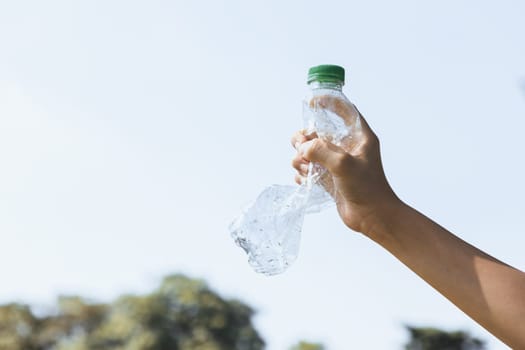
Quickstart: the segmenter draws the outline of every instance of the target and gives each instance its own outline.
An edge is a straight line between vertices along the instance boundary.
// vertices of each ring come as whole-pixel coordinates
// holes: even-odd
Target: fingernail
[[[300,170],[302,173],[306,173],[308,172],[308,168],[309,168],[308,164],[300,164],[299,166]]]
[[[294,145],[294,147],[297,151],[298,150],[301,144],[298,140]]]

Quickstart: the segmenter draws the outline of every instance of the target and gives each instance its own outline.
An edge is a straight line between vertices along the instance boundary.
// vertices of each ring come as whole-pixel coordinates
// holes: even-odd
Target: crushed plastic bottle
[[[310,163],[306,180],[301,186],[281,185],[272,185],[263,190],[254,202],[250,205],[231,223],[229,228],[232,238],[247,253],[249,262],[256,272],[271,275],[282,273],[295,261],[298,255],[302,228],[305,214],[315,213],[334,204],[333,181],[330,174],[318,164]],[[354,106],[341,91],[344,81],[344,68],[327,64],[310,68],[308,75],[308,84],[310,91],[303,103],[303,125],[308,133],[316,132],[317,136],[333,143],[350,152],[359,140],[361,128],[359,114]],[[339,115],[334,112],[343,111]]]

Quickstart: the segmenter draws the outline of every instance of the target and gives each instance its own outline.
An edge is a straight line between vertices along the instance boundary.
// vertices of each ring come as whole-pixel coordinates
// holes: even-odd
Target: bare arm
[[[478,323],[505,343],[515,349],[525,349],[525,274],[518,270],[490,256],[459,238],[412,208],[400,203],[393,216],[377,226],[375,231],[366,234],[376,241]]]
[[[525,349],[525,273],[514,268],[490,256],[459,238],[398,199],[387,182],[381,163],[378,139],[363,119],[363,135],[361,144],[353,150],[345,150],[321,139],[299,132],[292,139],[292,144],[299,150],[292,164],[299,171],[295,181],[302,182],[307,164],[314,161],[327,168],[333,179],[333,194],[342,220],[350,228],[364,234],[382,246],[473,319],[509,346],[516,349]],[[334,112],[340,115],[346,113],[344,106],[338,105]]]

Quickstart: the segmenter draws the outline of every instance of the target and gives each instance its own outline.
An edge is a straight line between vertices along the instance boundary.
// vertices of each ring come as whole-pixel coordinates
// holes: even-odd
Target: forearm
[[[399,201],[388,184],[381,163],[379,140],[361,115],[361,125],[360,144],[349,151],[312,135],[297,134],[291,143],[299,149],[293,164],[302,176],[308,175],[300,167],[305,162],[319,163],[331,173],[333,179],[334,191],[339,213],[344,223],[352,230],[362,232],[381,245],[472,318],[511,347],[517,349],[525,349],[525,274],[493,258],[455,236],[418,212]],[[333,112],[341,116],[345,116],[345,108],[334,108]]]
[[[497,260],[462,240],[415,210],[404,204],[400,203],[390,210],[384,221],[380,221],[366,234],[389,251],[397,258],[482,326],[513,348],[525,348],[525,274]]]

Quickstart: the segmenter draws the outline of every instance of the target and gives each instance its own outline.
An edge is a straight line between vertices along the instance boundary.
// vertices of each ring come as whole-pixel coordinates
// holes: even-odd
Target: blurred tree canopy
[[[485,345],[483,341],[472,337],[468,333],[460,331],[448,332],[433,328],[421,328],[406,326],[410,336],[409,342],[405,347],[406,350],[481,350],[485,349]]]
[[[57,304],[57,313],[37,318],[27,305],[9,304],[0,306],[0,350],[42,350],[46,349],[65,350],[151,350],[230,350],[234,349],[247,350],[258,350],[264,348],[264,342],[250,322],[254,312],[250,307],[236,300],[225,300],[208,288],[203,281],[191,279],[181,275],[173,275],[165,278],[158,289],[145,296],[125,295],[110,304],[90,303],[79,297],[60,297]]]
[[[324,346],[320,344],[316,343],[311,343],[303,341],[300,341],[298,344],[291,347],[290,350],[325,350]]]
[[[261,350],[265,348],[265,343],[252,324],[253,309],[238,300],[226,300],[209,288],[203,281],[176,274],[164,278],[159,287],[149,294],[143,295],[123,295],[111,303],[94,303],[77,296],[59,297],[54,313],[38,316],[33,313],[29,306],[16,303],[0,305],[0,350]],[[406,326],[411,338],[404,349],[411,350],[480,350],[485,349],[483,341],[472,337],[466,332],[448,332],[432,328],[421,328]],[[289,350],[326,350],[322,344],[300,341]]]

